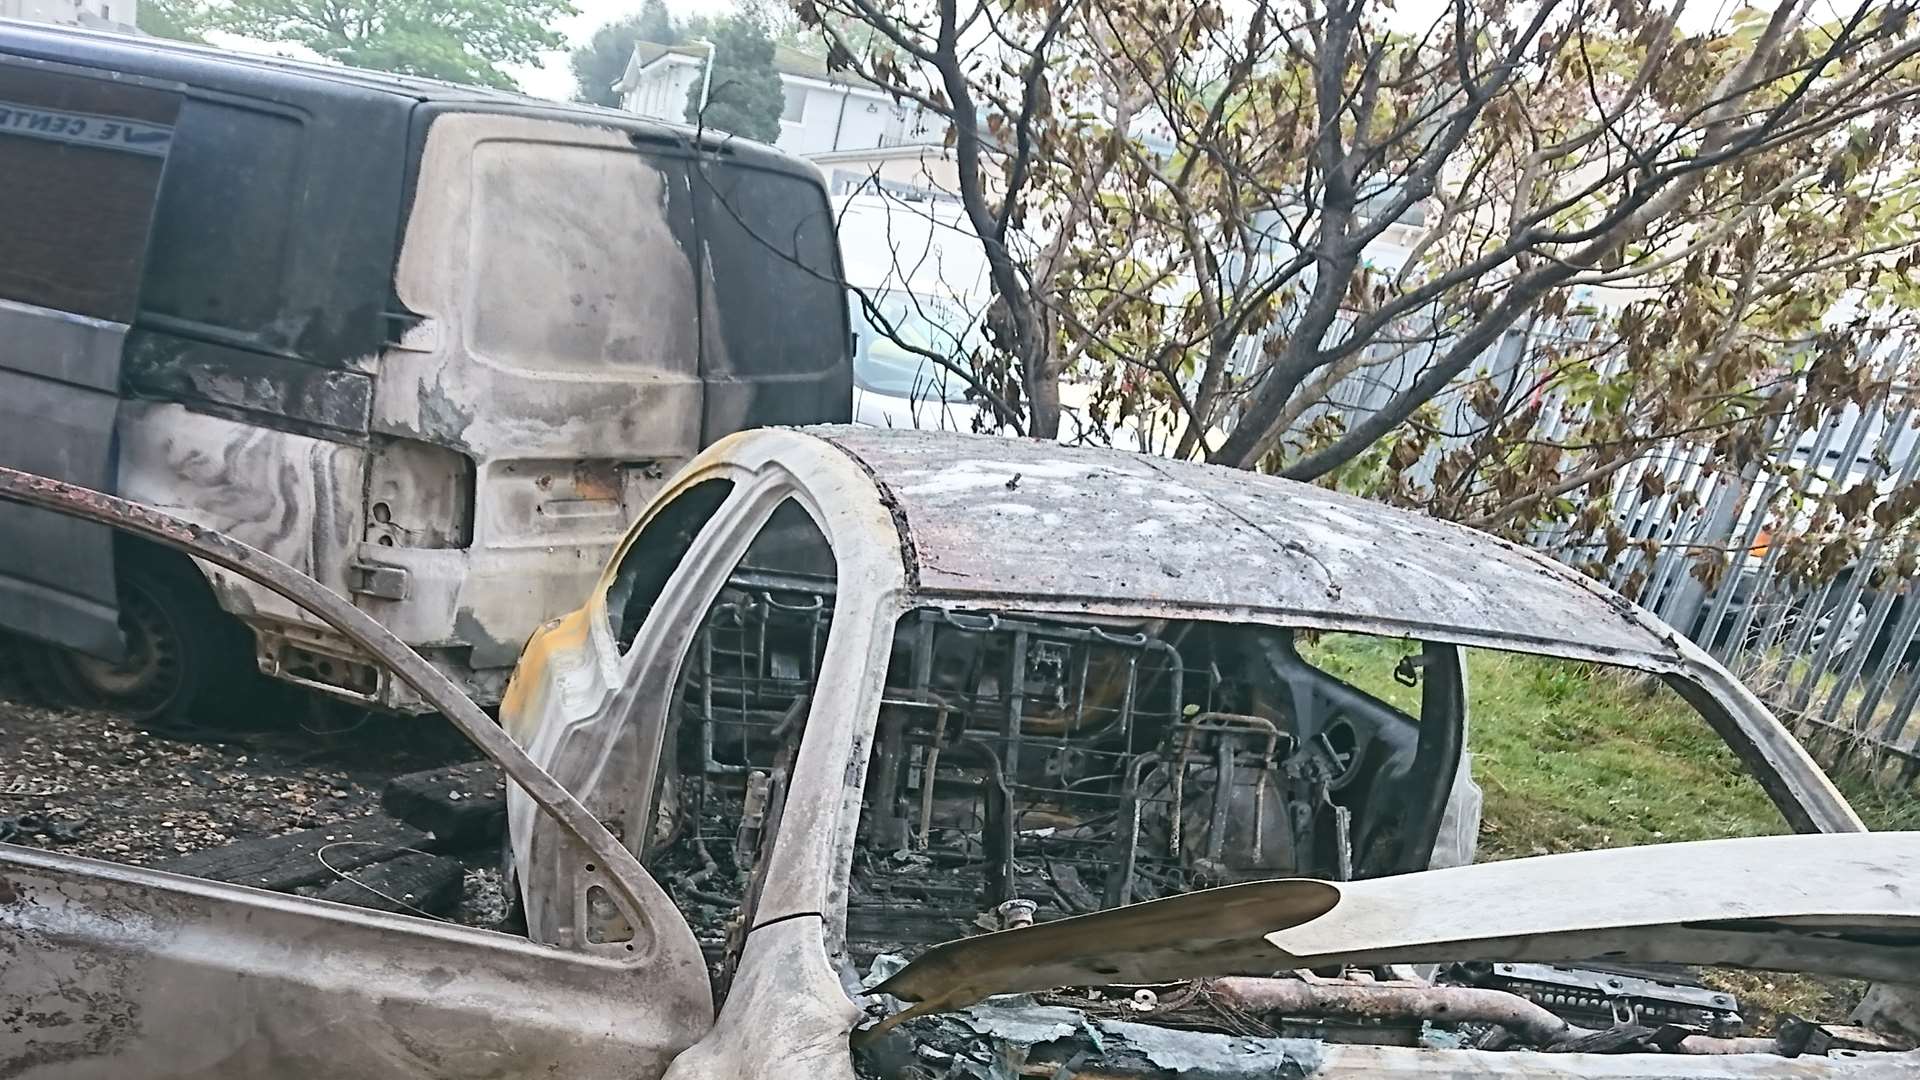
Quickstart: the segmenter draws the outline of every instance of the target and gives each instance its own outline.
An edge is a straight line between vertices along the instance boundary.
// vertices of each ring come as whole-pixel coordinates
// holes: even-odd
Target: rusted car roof
[[[1305,484],[1242,471],[1123,452],[988,436],[833,426],[805,428],[855,458],[883,489],[911,557],[909,573],[920,592],[960,597],[1024,595],[1051,606],[1138,614],[1156,604],[1175,610],[1215,609],[1362,630],[1465,640],[1502,639],[1555,653],[1667,663],[1680,661],[1671,631],[1618,596],[1544,556],[1472,529]]]

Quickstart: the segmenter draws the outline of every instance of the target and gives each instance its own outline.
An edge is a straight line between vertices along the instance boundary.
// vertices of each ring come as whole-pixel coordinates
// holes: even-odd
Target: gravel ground
[[[29,705],[0,686],[0,841],[143,866],[235,841],[324,826],[377,814],[382,786],[392,776],[473,759],[479,754],[439,719],[329,713],[321,720],[295,696],[279,709],[265,704],[258,723],[248,729],[196,733],[190,737],[164,733],[113,714]],[[469,860],[465,900],[451,918],[468,925],[491,926],[502,921],[506,907],[491,852]]]
[[[187,738],[164,735],[112,714],[46,708],[0,699],[0,822],[12,822],[15,842],[141,865],[241,839],[330,824],[377,811],[380,788],[389,776],[464,759],[439,730],[407,730],[415,721],[372,717],[351,734],[313,735],[297,724]]]

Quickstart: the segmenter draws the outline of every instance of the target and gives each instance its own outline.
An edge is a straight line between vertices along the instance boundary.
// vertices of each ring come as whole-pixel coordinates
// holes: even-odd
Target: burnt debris
[[[929,608],[908,614],[896,629],[849,883],[846,947],[850,963],[1028,921],[1043,922],[1219,884],[1287,876],[1352,877],[1424,864],[1458,757],[1458,718],[1444,693],[1424,722],[1314,667],[1287,630],[1171,621],[1146,624]],[[675,765],[655,795],[646,862],[692,922],[722,984],[753,906],[754,875],[764,838],[775,832],[834,611],[831,580],[742,569],[711,608],[682,677],[674,726]]]

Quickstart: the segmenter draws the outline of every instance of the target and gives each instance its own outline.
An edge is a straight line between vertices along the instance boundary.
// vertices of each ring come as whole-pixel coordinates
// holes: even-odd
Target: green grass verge
[[[1661,682],[1614,669],[1482,650],[1468,652],[1469,746],[1486,799],[1477,857],[1487,860],[1587,849],[1786,832],[1786,822],[1732,752],[1693,709]],[[1862,986],[1843,980],[1718,970],[1702,973],[1708,982],[1739,996],[1756,1030],[1769,1030],[1782,1014],[1841,1019],[1857,1002]],[[1417,693],[1392,681],[1394,664],[1414,647],[1392,640],[1326,635],[1303,651],[1326,670],[1409,711],[1417,711]],[[1920,796],[1880,791],[1859,777],[1839,776],[1836,782],[1870,829],[1920,830]]]
[[[1498,858],[1558,851],[1784,832],[1787,828],[1777,810],[1727,746],[1679,696],[1658,681],[1591,666],[1475,650],[1469,657],[1470,745],[1475,754],[1475,773],[1488,795],[1482,838],[1484,857]],[[1920,801],[1909,795],[1889,795],[1846,776],[1837,781],[1871,829],[1920,829]]]
[[[1470,747],[1475,756],[1474,774],[1487,794],[1479,854],[1486,859],[1652,843],[1786,832],[1785,821],[1728,747],[1678,695],[1656,680],[1604,667],[1483,650],[1468,651]],[[1325,634],[1304,651],[1327,671],[1415,713],[1419,693],[1393,682],[1394,664],[1412,647],[1398,641]],[[1882,792],[1860,779],[1842,776],[1835,780],[1871,829],[1920,829],[1920,797]]]

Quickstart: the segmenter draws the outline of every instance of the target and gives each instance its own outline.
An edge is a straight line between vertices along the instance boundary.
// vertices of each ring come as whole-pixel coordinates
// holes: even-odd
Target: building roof
[[[877,85],[851,72],[830,70],[824,57],[788,46],[775,44],[773,67],[779,74],[827,82],[875,92],[882,92]],[[707,50],[705,44],[693,43],[670,45],[640,40],[635,46],[629,72],[636,73],[664,57],[682,57],[695,62],[705,61]]]
[[[868,81],[848,71],[831,71],[824,58],[802,50],[782,45],[775,45],[774,68],[781,73],[832,82],[872,86]]]
[[[1168,617],[1222,616],[1486,644],[1499,639],[1516,648],[1658,669],[1681,662],[1674,632],[1617,595],[1540,554],[1467,527],[1310,485],[1253,473],[1123,452],[1001,437],[855,427],[806,428],[857,460],[877,485],[902,535],[911,587],[925,594],[1031,599],[1038,608]]]
[[[663,56],[670,55],[683,56],[696,60],[704,60],[707,51],[703,45],[666,45],[649,41],[637,41],[634,47],[634,58],[638,66],[644,68]]]

